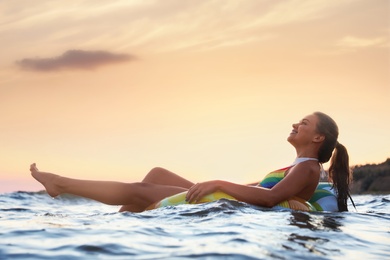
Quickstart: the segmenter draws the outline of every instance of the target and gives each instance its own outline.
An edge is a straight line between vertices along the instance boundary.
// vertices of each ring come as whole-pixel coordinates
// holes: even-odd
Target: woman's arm
[[[304,196],[302,199],[308,200],[314,191],[318,182],[319,174],[319,170],[316,174],[316,167],[312,167],[305,163],[301,163],[292,168],[286,177],[271,189],[263,188],[264,187],[242,185],[220,180],[199,183],[190,188],[187,194],[187,200],[191,202],[199,200],[202,197],[218,190],[226,193],[236,198],[237,200],[260,206],[272,207],[280,202],[295,196],[303,195],[301,193],[309,187],[314,187],[310,195],[308,196]]]

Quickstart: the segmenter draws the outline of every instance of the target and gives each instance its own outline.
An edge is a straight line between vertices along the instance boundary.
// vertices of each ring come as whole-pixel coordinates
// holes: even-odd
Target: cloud
[[[59,56],[52,58],[28,58],[17,61],[17,63],[21,68],[26,69],[37,71],[55,71],[65,69],[91,69],[95,68],[99,66],[106,65],[114,63],[125,62],[136,59],[135,57],[127,54],[117,54],[106,51],[95,51],[73,50],[69,50]]]
[[[360,38],[351,36],[347,36],[343,38],[337,43],[337,46],[345,47],[350,48],[365,48],[369,47],[380,46],[386,42],[386,39],[382,37],[372,38]]]
[[[266,44],[274,40],[284,41],[291,34],[285,33],[286,29],[290,31],[295,30],[299,32],[312,25],[312,21],[338,18],[339,11],[350,9],[356,5],[354,0],[335,1],[323,0],[268,0],[228,1],[220,0],[198,1],[167,0],[163,1],[151,0],[136,0],[132,1],[120,0],[105,1],[99,0],[74,0],[71,5],[65,1],[59,1],[41,0],[37,6],[29,6],[23,5],[17,1],[0,1],[0,13],[4,23],[0,25],[0,36],[3,45],[11,51],[2,54],[2,60],[8,58],[14,60],[13,56],[22,50],[30,52],[38,52],[42,45],[48,51],[54,51],[50,48],[67,48],[69,46],[106,46],[110,49],[114,48],[124,50],[129,50],[146,53],[152,53],[177,51],[201,51],[255,43]],[[346,15],[342,14],[342,19],[350,20]],[[28,47],[24,45],[26,41],[30,43]]]

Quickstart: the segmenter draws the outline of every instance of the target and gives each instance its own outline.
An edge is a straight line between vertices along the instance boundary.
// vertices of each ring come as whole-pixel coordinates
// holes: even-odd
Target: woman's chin
[[[291,134],[287,137],[287,141],[291,144],[293,145],[295,142],[295,135]]]

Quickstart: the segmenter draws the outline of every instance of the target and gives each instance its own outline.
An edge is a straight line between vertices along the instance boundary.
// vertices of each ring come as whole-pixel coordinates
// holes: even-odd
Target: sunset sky
[[[73,0],[69,1],[41,0],[32,2],[24,0],[2,0],[0,4],[0,40],[1,48],[0,71],[0,192],[21,190],[36,191],[43,188],[29,175],[29,164],[36,162],[39,169],[78,178],[127,181],[139,181],[152,167],[159,166],[172,170],[195,182],[213,179],[222,179],[242,183],[258,181],[269,171],[288,165],[295,159],[295,150],[286,140],[295,122],[315,111],[325,112],[335,119],[340,129],[339,141],[348,148],[351,165],[384,162],[390,154],[390,0],[231,0],[192,1],[182,0]]]

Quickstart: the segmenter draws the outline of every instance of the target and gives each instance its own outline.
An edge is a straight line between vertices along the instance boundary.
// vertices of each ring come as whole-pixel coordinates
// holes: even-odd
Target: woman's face
[[[312,114],[305,117],[299,122],[292,125],[293,128],[288,138],[287,139],[289,142],[295,146],[299,146],[307,144],[318,141],[320,139],[317,139],[321,136],[317,131],[317,124],[318,120],[319,120],[317,116],[313,114]]]

